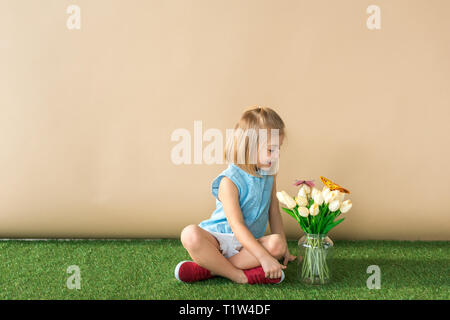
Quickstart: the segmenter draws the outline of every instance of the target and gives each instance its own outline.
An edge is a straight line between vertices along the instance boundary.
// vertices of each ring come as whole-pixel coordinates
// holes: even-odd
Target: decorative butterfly
[[[331,191],[336,190],[337,190],[344,193],[350,193],[350,191],[342,187],[328,179],[322,176],[320,177],[322,181]]]
[[[300,180],[296,179],[296,182],[294,184],[295,186],[299,186],[300,185],[305,184],[312,188],[313,186],[314,188],[314,184],[313,181],[315,180]]]

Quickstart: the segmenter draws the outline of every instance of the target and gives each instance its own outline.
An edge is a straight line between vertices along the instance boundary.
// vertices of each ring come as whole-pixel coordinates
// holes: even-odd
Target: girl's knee
[[[192,224],[187,226],[182,230],[181,235],[181,241],[184,247],[189,250],[193,250],[199,247],[201,243],[201,236],[199,228],[201,228],[196,225]]]
[[[272,256],[277,259],[279,259],[283,257],[285,252],[287,248],[286,243],[282,237],[278,234],[271,234],[267,242],[267,249]]]

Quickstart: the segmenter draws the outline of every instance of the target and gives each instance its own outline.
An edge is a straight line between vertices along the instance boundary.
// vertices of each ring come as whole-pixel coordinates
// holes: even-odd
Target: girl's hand
[[[281,269],[286,269],[286,265],[281,265],[275,258],[269,255],[265,256],[260,262],[263,269],[265,273],[266,278],[277,279],[277,278],[281,278]]]
[[[296,256],[291,255],[288,248],[287,248],[285,253],[284,256],[284,260],[283,265],[285,265],[286,266],[288,262],[292,261],[296,259]]]

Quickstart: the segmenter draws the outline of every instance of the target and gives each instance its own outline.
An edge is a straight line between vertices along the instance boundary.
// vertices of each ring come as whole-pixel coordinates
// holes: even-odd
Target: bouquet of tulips
[[[314,283],[317,281],[321,283],[328,281],[330,276],[328,266],[326,261],[327,249],[324,240],[328,232],[333,228],[342,222],[344,218],[337,219],[340,215],[348,212],[351,208],[352,204],[350,199],[344,200],[346,193],[350,193],[348,190],[332,182],[326,178],[322,177],[321,178],[325,185],[321,191],[315,188],[312,181],[298,180],[294,185],[300,186],[297,196],[293,197],[284,191],[276,193],[277,197],[281,204],[286,205],[281,209],[296,220],[306,235],[306,248],[301,275],[302,280],[308,279],[309,283]]]
[[[334,227],[344,220],[344,218],[334,221],[340,214],[348,212],[352,206],[351,199],[344,200],[345,193],[338,190],[332,190],[328,187],[324,186],[322,191],[305,183],[303,183],[300,188],[296,197],[292,197],[286,191],[277,192],[277,197],[281,204],[285,205],[287,208],[281,208],[287,213],[293,217],[298,223],[304,232],[308,234],[326,234]]]

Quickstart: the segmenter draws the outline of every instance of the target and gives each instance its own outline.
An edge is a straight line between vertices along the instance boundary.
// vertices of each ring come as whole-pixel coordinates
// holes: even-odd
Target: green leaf
[[[325,220],[324,225],[328,225],[331,221],[333,221],[335,217],[334,216],[333,214],[328,214],[325,218]]]
[[[298,220],[297,216],[294,211],[283,207],[281,209],[287,213],[296,220],[298,221],[299,219]]]
[[[299,220],[299,223],[301,227],[303,230],[303,231],[307,232],[308,229],[309,231],[308,223],[308,219],[301,216],[300,215],[297,208],[294,208]]]
[[[317,227],[317,232],[320,233],[321,233],[322,227],[324,222],[326,218],[326,208],[325,203],[322,203],[319,207],[319,213],[317,216],[318,220]]]
[[[306,227],[304,223],[301,219],[302,218],[298,213],[298,212],[295,207],[294,210],[292,210],[282,207],[282,210],[289,214],[289,215],[295,219],[302,229],[306,232]]]
[[[324,210],[325,214],[328,214],[329,212],[328,204],[326,202],[324,205]]]
[[[315,217],[313,216],[309,216],[311,217],[311,221],[310,228],[312,232],[312,233],[316,233],[316,226]]]
[[[321,232],[323,224],[323,223],[325,219],[325,215],[323,211],[319,209],[319,216],[318,214],[319,220],[318,225],[317,230],[318,228],[318,233],[323,233]]]
[[[309,210],[311,206],[314,202],[313,198],[310,198],[308,203],[306,207],[307,207]]]
[[[338,220],[337,221],[332,223],[328,225],[326,229],[324,230],[324,234],[328,233],[330,230],[339,224],[345,219],[343,218]]]
[[[301,221],[302,221],[304,226],[303,229],[306,233],[311,233],[311,231],[308,219],[309,218],[301,217]]]
[[[296,219],[301,227],[303,228],[303,227],[300,214],[299,213],[297,208],[296,206],[293,210],[295,215],[296,215]]]
[[[324,230],[323,233],[327,233],[324,231],[329,230],[333,227],[332,226],[333,222],[335,218],[335,214],[332,212],[328,211],[327,213],[328,213],[325,217],[324,221],[321,227]]]

